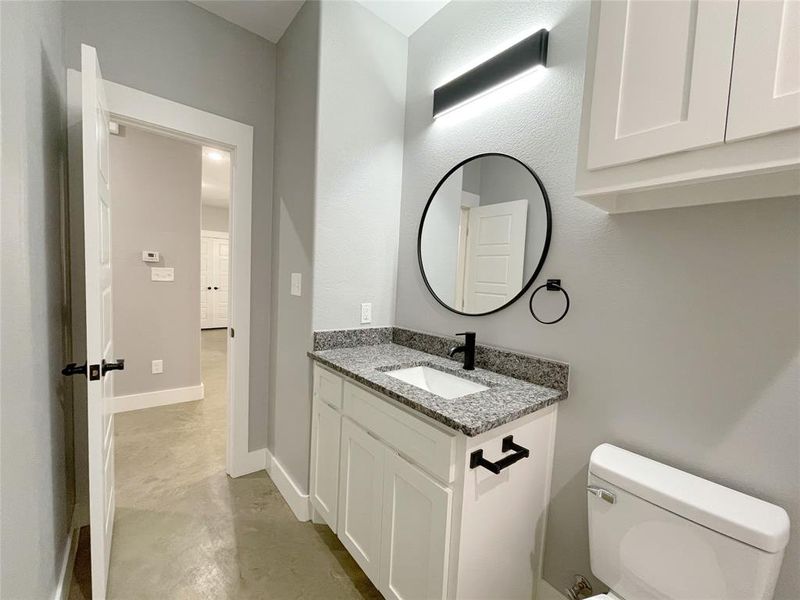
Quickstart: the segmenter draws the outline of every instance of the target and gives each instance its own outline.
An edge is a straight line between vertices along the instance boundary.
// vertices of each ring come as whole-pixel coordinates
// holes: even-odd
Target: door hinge
[[[99,380],[101,375],[101,368],[99,364],[93,364],[89,366],[89,380],[94,381]]]
[[[231,327],[230,330],[230,337],[233,338],[235,337],[235,332],[233,327]]]

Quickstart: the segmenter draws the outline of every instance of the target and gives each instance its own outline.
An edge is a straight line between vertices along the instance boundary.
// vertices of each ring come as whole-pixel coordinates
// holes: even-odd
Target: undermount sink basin
[[[460,377],[440,370],[425,366],[416,366],[385,372],[390,376],[444,398],[453,399],[489,389],[487,386]]]

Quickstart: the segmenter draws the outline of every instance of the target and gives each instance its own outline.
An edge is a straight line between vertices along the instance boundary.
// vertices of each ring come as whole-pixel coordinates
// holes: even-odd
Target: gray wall
[[[112,227],[113,304],[113,339],[115,355],[126,359],[125,370],[114,376],[115,396],[134,394],[200,385],[202,381],[200,365],[200,243],[201,149],[199,145],[145,131],[134,127],[122,126],[119,135],[110,137],[110,182],[114,200]],[[150,275],[150,267],[171,267],[175,269],[175,282],[152,282]],[[160,263],[142,262],[142,250],[160,251]],[[152,375],[151,360],[163,359],[164,372]]]
[[[109,80],[254,126],[254,173],[253,180],[251,298],[250,416],[249,446],[251,450],[266,447],[266,434],[269,336],[272,192],[275,65],[275,45],[188,2],[140,2],[136,1],[92,2],[74,0],[65,4],[65,30],[67,65],[80,70],[80,43],[84,42],[97,48],[103,76]]]
[[[410,38],[403,190],[397,304],[397,325],[447,334],[473,327],[484,342],[570,362],[570,398],[559,406],[552,498],[546,541],[545,578],[559,589],[569,584],[573,573],[589,574],[585,483],[589,453],[600,442],[610,442],[786,507],[794,524],[800,523],[800,467],[798,381],[800,265],[800,206],[797,199],[764,200],[615,216],[607,215],[574,197],[575,167],[589,10],[589,3],[547,2],[525,3],[457,2],[447,5]],[[415,253],[417,221],[432,187],[453,164],[482,150],[506,152],[522,159],[540,174],[553,202],[554,230],[550,256],[539,280],[559,275],[574,301],[569,316],[557,326],[538,325],[528,313],[527,297],[496,315],[472,319],[445,312],[427,293],[418,272]],[[498,48],[542,26],[550,27],[549,67],[536,85],[506,90],[432,122],[431,93],[442,80]],[[782,600],[800,598],[800,536],[792,535],[775,597]]]
[[[202,229],[212,231],[225,232],[229,232],[229,212],[227,208],[208,205],[201,205],[201,225]]]
[[[312,266],[314,227],[315,160],[319,29],[319,3],[310,1],[305,3],[277,46],[278,75],[276,105],[275,176],[275,212],[273,222],[274,257],[272,270],[274,274],[272,328],[272,377],[270,385],[269,449],[301,489],[306,489],[308,477],[310,425],[310,371],[306,352],[311,346],[312,324]],[[294,271],[302,274],[302,297],[290,296],[290,275]]]
[[[322,2],[320,43],[316,210],[313,270],[314,274],[313,326],[315,330],[360,327],[360,303],[372,302],[372,326],[390,326],[394,317],[397,247],[402,167],[407,38],[355,1]]]
[[[1,2],[0,7],[0,114],[2,118],[2,138],[0,232],[0,307],[0,596],[4,598],[52,598],[55,592],[70,524],[73,498],[71,454],[71,440],[65,424],[71,420],[71,395],[60,372],[65,360],[62,313],[64,302],[61,223],[65,158],[65,78],[62,31],[62,4],[49,2],[31,3]]]

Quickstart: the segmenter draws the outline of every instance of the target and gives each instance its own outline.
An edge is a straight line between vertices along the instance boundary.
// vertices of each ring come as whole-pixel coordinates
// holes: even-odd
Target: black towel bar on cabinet
[[[530,457],[530,450],[513,442],[513,435],[505,437],[502,441],[502,452],[514,451],[514,453],[504,457],[496,462],[489,461],[483,457],[483,449],[478,449],[471,453],[470,458],[470,468],[474,469],[480,466],[485,468],[495,474],[499,474],[503,470],[509,467],[518,461]]]

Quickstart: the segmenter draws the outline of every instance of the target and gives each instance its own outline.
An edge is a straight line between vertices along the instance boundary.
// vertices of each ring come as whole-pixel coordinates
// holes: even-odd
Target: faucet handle
[[[454,335],[461,336],[475,336],[476,334],[475,332],[467,331],[468,332],[457,333]]]

